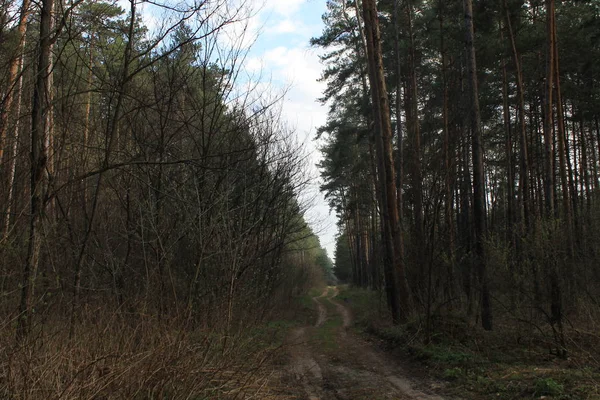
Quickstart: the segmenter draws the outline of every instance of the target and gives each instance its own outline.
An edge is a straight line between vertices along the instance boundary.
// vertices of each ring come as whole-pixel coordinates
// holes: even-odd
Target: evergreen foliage
[[[428,330],[433,313],[463,312],[475,320],[476,310],[481,308],[485,327],[491,328],[491,309],[501,321],[515,319],[534,323],[545,322],[557,354],[565,356],[564,319],[582,318],[588,299],[599,291],[596,269],[587,267],[597,254],[597,192],[599,185],[600,128],[598,124],[600,105],[597,63],[600,32],[600,10],[595,1],[472,1],[474,36],[469,38],[464,11],[470,1],[382,0],[378,4],[378,19],[394,137],[395,167],[408,282],[417,313],[426,315]],[[377,201],[380,195],[374,144],[378,129],[368,95],[374,87],[367,79],[365,27],[360,1],[328,0],[324,31],[310,43],[325,49],[323,81],[328,85],[321,102],[329,106],[328,122],[318,130],[323,139],[321,171],[324,193],[338,216],[340,233],[336,245],[336,272],[339,278],[360,287],[384,288],[381,232],[385,215]],[[469,75],[469,45],[472,40],[476,63],[475,80],[480,113],[471,118],[472,93]],[[478,188],[475,126],[470,121],[480,120],[484,188]],[[477,213],[477,194],[483,190],[484,214]],[[489,284],[492,302],[486,306],[486,289]]]

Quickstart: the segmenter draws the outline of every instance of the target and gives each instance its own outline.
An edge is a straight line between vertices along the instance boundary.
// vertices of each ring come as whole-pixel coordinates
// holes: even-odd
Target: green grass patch
[[[314,345],[318,347],[320,351],[333,352],[339,350],[339,345],[337,338],[343,325],[343,321],[341,316],[337,312],[336,306],[331,302],[325,298],[321,298],[318,300],[327,310],[327,318],[321,326],[315,328],[315,340]]]
[[[439,345],[429,345],[416,348],[420,352],[419,356],[421,359],[449,365],[456,365],[480,363],[484,361],[480,357],[474,354]]]
[[[465,346],[454,346],[450,344],[428,345],[415,345],[412,349],[413,357],[426,365],[434,377],[445,381],[448,394],[461,398],[478,399],[505,399],[530,398],[564,399],[577,400],[600,399],[600,371],[575,367],[567,361],[561,362],[548,358],[544,360],[519,359],[516,353],[498,354],[504,348],[499,344],[486,343],[488,347],[483,351]],[[503,362],[496,362],[500,358]]]
[[[443,375],[444,379],[451,381],[460,379],[461,378],[465,375],[464,371],[460,368],[448,368],[450,369],[445,369]]]
[[[336,339],[338,335],[339,330],[342,326],[342,319],[338,316],[331,316],[331,313],[329,317],[320,327],[319,326],[316,330],[315,336],[316,340],[315,344],[319,347],[319,349],[327,352],[336,351],[339,349],[339,344]]]
[[[536,381],[535,388],[535,395],[538,396],[548,395],[553,396],[558,396],[563,394],[564,390],[564,385],[560,384],[551,378],[541,378]]]
[[[315,305],[313,300],[311,299],[315,296],[309,295],[311,294],[307,294],[297,298],[297,301],[302,308],[314,311],[316,310],[316,305]]]
[[[336,299],[352,310],[355,324],[361,327],[366,327],[376,320],[388,314],[387,310],[380,295],[375,291],[345,286],[338,286],[339,293]]]
[[[320,296],[323,292],[324,291],[324,287],[314,287],[316,288],[311,288],[307,294],[308,298],[311,299],[311,298]]]
[[[294,300],[294,304],[295,310],[293,317],[294,321],[296,321],[298,325],[313,325],[317,314],[317,306],[313,300],[314,297],[318,297],[323,292],[323,288],[313,288],[307,293],[303,295],[298,297]]]
[[[313,325],[317,314],[317,306],[312,299],[321,295],[324,288],[312,288],[304,295],[295,297],[291,304],[289,312],[284,315],[280,315],[278,319],[266,322],[249,330],[249,333],[258,347],[264,348],[274,346],[280,346],[291,329],[295,327],[307,325]]]
[[[246,337],[241,339],[249,342],[248,343],[256,350],[261,349],[275,349],[281,346],[284,342],[285,338],[292,327],[299,326],[299,322],[286,320],[274,320],[254,327],[248,330],[245,334]]]

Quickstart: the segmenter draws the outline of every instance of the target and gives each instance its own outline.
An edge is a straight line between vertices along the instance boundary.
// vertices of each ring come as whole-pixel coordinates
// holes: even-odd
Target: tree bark
[[[418,94],[416,70],[416,59],[414,37],[412,22],[412,16],[413,12],[410,0],[406,1],[406,10],[408,22],[409,46],[409,106],[410,112],[407,116],[407,123],[412,141],[412,154],[413,156],[411,161],[412,185],[414,200],[414,207],[415,241],[417,248],[417,263],[425,262],[425,237],[423,223],[423,183],[421,163],[421,135],[418,114]],[[424,278],[422,275],[419,284],[424,284]]]
[[[35,284],[40,255],[42,234],[42,226],[45,209],[47,182],[46,168],[47,164],[47,140],[46,135],[49,127],[44,126],[49,122],[47,115],[50,109],[49,98],[49,81],[51,73],[50,51],[52,43],[51,36],[53,0],[42,0],[41,7],[39,51],[32,105],[31,140],[31,171],[30,184],[31,196],[28,247],[26,260],[23,272],[21,296],[19,311],[19,319],[17,325],[17,340],[24,340],[30,334]]]
[[[518,109],[520,156],[520,172],[519,176],[521,209],[523,214],[523,219],[526,231],[529,232],[531,226],[530,207],[528,147],[525,120],[525,106],[524,95],[523,78],[519,53],[516,46],[516,42],[511,20],[508,6],[506,0],[504,0],[504,8],[506,20],[506,24],[508,29],[515,69],[517,88],[518,101],[517,105]]]
[[[21,76],[19,77],[17,101],[17,106],[15,114],[16,120],[14,130],[14,137],[11,151],[9,171],[8,191],[6,213],[4,218],[3,237],[5,239],[7,238],[10,232],[11,217],[13,206],[15,187],[16,168],[20,133],[20,118],[23,90],[23,77],[21,72]],[[24,56],[22,53],[19,63],[19,71],[23,70]]]
[[[506,189],[506,234],[505,236],[508,243],[514,247],[515,243],[515,235],[513,230],[515,221],[514,181],[513,158],[513,148],[511,122],[511,116],[508,92],[509,88],[507,74],[507,65],[508,61],[504,58],[502,65],[502,69],[503,83],[502,87],[503,109],[503,118],[505,134],[505,146],[506,168],[507,174]],[[500,27],[501,37],[501,43],[503,39],[502,27]]]
[[[403,221],[403,185],[404,179],[403,162],[403,146],[404,148],[401,116],[402,102],[401,88],[402,86],[401,65],[400,46],[400,28],[399,24],[400,8],[400,0],[394,0],[393,20],[395,37],[394,38],[394,44],[396,75],[395,108],[397,144],[396,155],[396,179],[397,201],[397,205],[400,223]],[[403,229],[402,224],[399,229]]]
[[[443,91],[443,100],[442,117],[444,137],[444,148],[445,188],[445,222],[448,235],[449,254],[448,273],[446,288],[446,294],[448,299],[453,298],[455,261],[455,248],[456,242],[455,227],[453,215],[453,194],[454,168],[451,153],[451,141],[449,125],[449,96],[447,70],[447,61],[444,30],[444,1],[440,0],[439,5],[440,46],[441,68],[441,72]]]
[[[384,75],[380,35],[376,4],[374,0],[363,0],[363,13],[367,42],[369,74],[377,139],[376,144],[381,190],[382,210],[385,226],[384,239],[386,243],[386,261],[385,265],[386,279],[386,285],[391,303],[392,317],[396,323],[405,321],[410,311],[410,301],[403,257],[403,243],[398,216],[393,158],[391,121],[389,111],[389,103]]]
[[[563,211],[564,225],[566,232],[566,239],[570,256],[574,255],[573,240],[573,211],[571,207],[569,184],[568,185],[566,159],[569,157],[566,149],[566,142],[564,116],[559,74],[558,51],[555,45],[554,51],[556,96],[557,120],[557,131],[558,141],[557,139],[559,158],[559,174],[561,181],[562,199]]]
[[[19,79],[20,68],[19,67],[23,56],[25,44],[27,27],[27,19],[29,14],[30,0],[23,0],[20,12],[17,29],[18,35],[18,45],[16,51],[10,59],[8,68],[9,74],[8,73],[7,92],[0,106],[0,163],[3,159],[6,139],[6,135],[8,128],[8,123],[14,97],[14,90]]]
[[[475,245],[476,263],[480,287],[481,313],[482,326],[486,330],[491,330],[493,326],[492,321],[492,314],[488,280],[486,266],[485,243],[486,227],[485,182],[483,163],[483,149],[479,103],[475,47],[474,46],[474,34],[472,0],[464,0],[466,32],[466,40],[467,64],[471,95],[470,120],[472,139],[473,173],[473,215],[475,235]]]
[[[544,150],[545,148],[544,179],[545,211],[548,219],[554,218],[554,163],[553,140],[553,99],[554,61],[554,48],[555,44],[554,27],[554,0],[546,0],[547,23],[547,47],[546,74],[544,108],[544,122],[543,126],[544,132]]]

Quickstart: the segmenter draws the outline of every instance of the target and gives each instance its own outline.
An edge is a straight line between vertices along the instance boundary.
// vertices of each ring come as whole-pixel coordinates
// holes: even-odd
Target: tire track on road
[[[291,356],[288,371],[295,383],[292,387],[297,387],[296,399],[321,400],[389,399],[420,400],[444,400],[440,396],[429,394],[415,388],[418,380],[412,379],[409,373],[390,356],[375,348],[348,329],[352,324],[352,313],[345,305],[335,299],[339,294],[339,289],[335,287],[325,289],[321,295],[312,298],[317,307],[317,316],[314,326],[307,326],[293,329],[287,340]],[[343,324],[334,330],[336,346],[334,350],[319,347],[320,342],[315,339],[322,329],[328,329],[327,334],[331,334],[331,326],[324,325],[332,316],[328,315],[328,308],[330,312],[335,308],[335,314],[341,317]],[[329,307],[322,303],[326,300],[335,307]]]

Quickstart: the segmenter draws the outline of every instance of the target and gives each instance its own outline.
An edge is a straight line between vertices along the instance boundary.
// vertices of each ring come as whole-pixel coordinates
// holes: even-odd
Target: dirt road
[[[338,293],[337,287],[329,287],[320,296],[313,298],[318,310],[314,326],[300,327],[291,332],[286,346],[289,350],[289,364],[281,374],[288,390],[289,398],[315,400],[346,399],[350,400],[359,399],[404,399],[439,400],[443,398],[429,393],[427,385],[407,376],[407,372],[394,360],[380,350],[375,348],[348,329],[352,325],[351,313],[343,304],[335,300]]]

